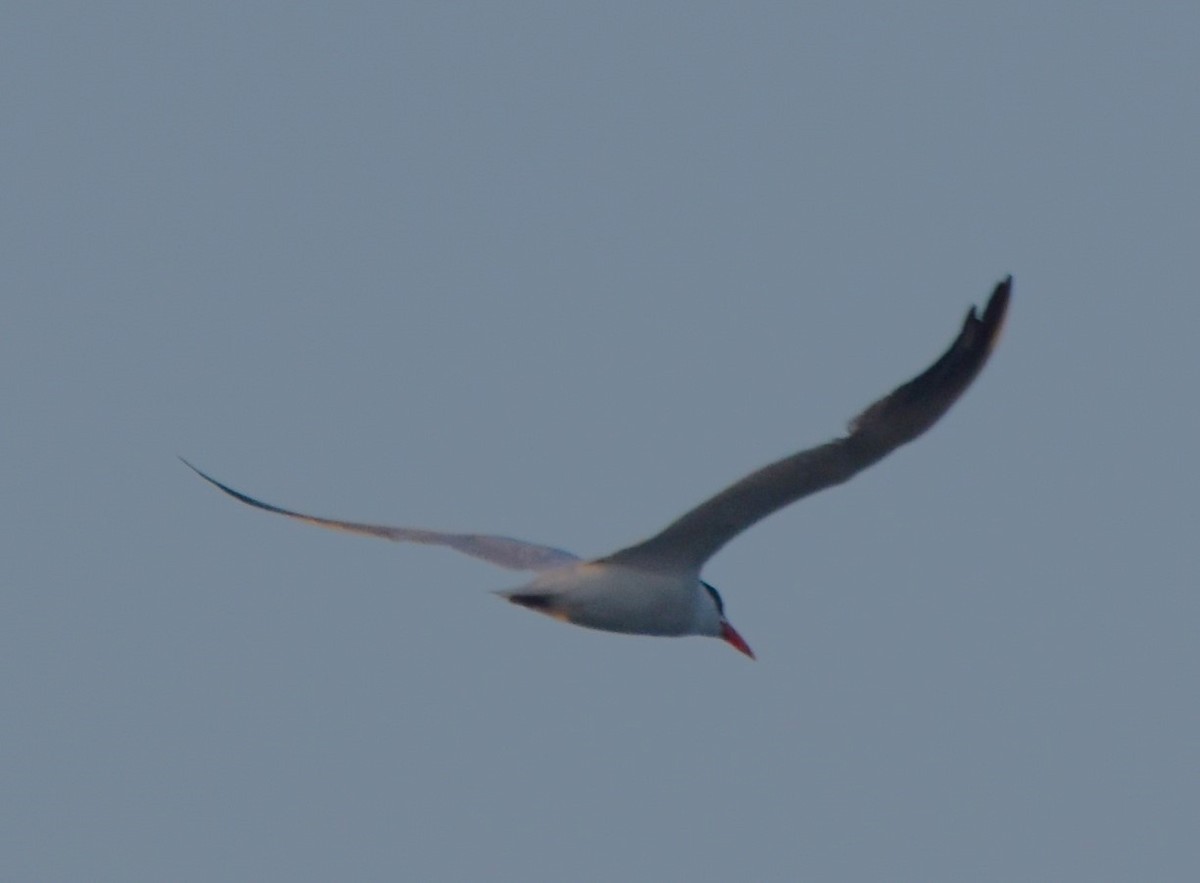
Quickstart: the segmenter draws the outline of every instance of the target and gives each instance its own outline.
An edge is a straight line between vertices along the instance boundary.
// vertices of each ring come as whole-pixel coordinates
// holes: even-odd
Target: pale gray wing
[[[972,306],[954,343],[928,370],[865,409],[849,425],[847,435],[783,459],[754,472],[683,515],[654,537],[601,560],[650,568],[698,568],[732,538],[770,514],[814,492],[845,481],[927,430],[947,411],[977,376],[999,339],[1010,298],[1012,280],[1010,276],[995,287],[981,318]]]
[[[578,557],[566,551],[500,536],[448,533],[418,529],[342,521],[312,516],[288,510],[254,499],[212,478],[184,459],[180,459],[202,478],[225,493],[251,506],[325,528],[378,537],[394,541],[446,546],[465,554],[512,570],[535,571],[551,569],[578,561]]]

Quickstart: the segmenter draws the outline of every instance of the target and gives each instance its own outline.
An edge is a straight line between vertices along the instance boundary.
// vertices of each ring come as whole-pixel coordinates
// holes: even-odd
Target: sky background
[[[1200,235],[1200,7],[1193,3],[996,4],[430,3],[44,3],[7,3],[0,37],[2,225],[0,372],[0,879],[50,881],[728,881],[1107,881],[1195,879],[1200,870],[1200,501],[1196,259]],[[1017,280],[1006,336],[974,388],[934,431],[853,481],[770,518],[722,551],[706,569],[758,663],[711,639],[645,639],[572,629],[494,599],[523,577],[444,551],[323,532],[239,506],[196,479],[176,456],[273,503],[333,517],[509,534],[595,556],[639,539],[755,466],[835,435],[858,409],[927,365],[1005,273]]]

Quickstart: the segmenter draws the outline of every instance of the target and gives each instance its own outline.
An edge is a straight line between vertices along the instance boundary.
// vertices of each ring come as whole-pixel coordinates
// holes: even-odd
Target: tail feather
[[[513,603],[541,612],[548,613],[556,607],[555,596],[551,594],[530,592],[504,592],[500,595]]]
[[[571,622],[561,602],[561,594],[557,592],[543,592],[524,590],[497,592],[500,596],[513,603],[565,622]]]

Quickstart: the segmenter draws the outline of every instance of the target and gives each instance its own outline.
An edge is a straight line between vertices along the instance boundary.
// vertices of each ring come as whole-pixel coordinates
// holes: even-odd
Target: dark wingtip
[[[869,407],[850,423],[850,432],[873,431],[878,433],[893,447],[914,439],[939,420],[973,381],[985,364],[998,342],[1004,325],[1012,286],[1012,277],[1008,276],[996,285],[980,317],[977,307],[969,310],[959,335],[938,360],[921,374]]]
[[[181,455],[177,455],[178,460],[200,477],[211,483],[216,484],[215,480],[206,474],[191,462]]]
[[[261,501],[249,496],[226,485],[207,474],[181,456],[180,460],[201,478],[224,493],[235,499],[254,507],[266,511],[296,517],[307,518],[298,514]]]
[[[227,493],[235,496],[239,496],[236,492],[221,483],[204,472],[181,455],[177,455],[179,460],[186,466],[205,481]]]
[[[994,316],[998,313],[1003,313],[1006,308],[1011,295],[1013,284],[1013,277],[1008,275],[996,285],[985,309],[983,321],[986,322],[990,316]]]
[[[993,349],[998,341],[1007,316],[1007,311],[1012,292],[1013,278],[1011,274],[997,284],[986,306],[980,323],[988,340],[988,352]]]

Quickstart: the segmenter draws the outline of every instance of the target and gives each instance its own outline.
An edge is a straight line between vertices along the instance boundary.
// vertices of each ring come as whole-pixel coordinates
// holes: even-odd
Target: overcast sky
[[[239,3],[10,3],[0,39],[3,329],[0,333],[0,878],[17,881],[1107,881],[1194,879],[1199,872],[1200,448],[1197,257],[1200,236],[1200,7],[1195,4],[968,4]],[[723,550],[704,571],[760,659],[753,663],[716,640],[623,637],[564,626],[489,596],[523,578],[449,552],[327,533],[239,506],[189,474],[176,455],[267,501],[327,516],[508,534],[596,556],[643,537],[752,467],[835,435],[859,408],[928,364],[1005,273],[1016,279],[1009,325],[991,364],[940,426],[859,478],[771,518]]]

